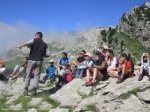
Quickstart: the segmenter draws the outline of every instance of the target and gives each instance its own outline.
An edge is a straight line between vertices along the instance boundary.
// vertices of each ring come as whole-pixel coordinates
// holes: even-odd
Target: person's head
[[[24,62],[28,62],[28,57],[26,55],[23,60]]]
[[[128,60],[128,57],[126,53],[122,53],[120,57],[121,62],[125,62],[123,61]]]
[[[104,48],[105,47],[101,46],[97,49],[99,52],[99,53],[104,52]]]
[[[62,68],[65,69],[69,69],[70,65],[68,64],[64,64]]]
[[[42,38],[43,36],[44,35],[40,32],[37,32],[35,36],[35,38]]]
[[[2,61],[0,61],[0,68],[4,67],[4,62]]]
[[[85,56],[86,61],[87,60],[91,60],[93,56],[91,53],[86,53]]]
[[[62,52],[62,58],[65,58],[63,59],[67,58],[68,54],[66,52]]]
[[[80,57],[85,57],[83,56],[87,53],[86,52],[85,50],[81,50],[80,55]]]
[[[113,57],[113,50],[112,49],[108,49],[106,53],[106,54],[109,59],[112,55]]]
[[[50,59],[52,60],[49,60],[50,67],[51,66],[55,65],[54,64],[54,60]]]
[[[96,53],[95,56],[96,62],[100,64],[103,64],[101,63],[105,60],[103,55],[100,53]]]
[[[143,53],[142,57],[143,61],[147,61],[148,59],[148,53]]]

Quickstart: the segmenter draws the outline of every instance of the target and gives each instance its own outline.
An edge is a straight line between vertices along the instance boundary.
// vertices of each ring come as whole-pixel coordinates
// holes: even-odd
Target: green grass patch
[[[133,39],[129,37],[123,33],[116,33],[115,36],[119,41],[122,41],[123,39],[125,47],[131,52],[131,54],[135,56],[136,58],[136,59],[140,60],[141,56],[144,52],[146,52],[150,54],[150,51],[145,48],[139,41],[140,40],[134,39]]]
[[[143,91],[139,88],[136,88],[126,93],[123,93],[120,97],[123,99],[128,99],[131,95],[132,94],[136,95],[137,93],[138,92]]]
[[[96,112],[96,108],[95,105],[88,105],[87,107],[87,111],[89,111]]]
[[[47,82],[47,87],[52,87],[53,85],[53,84],[49,82],[48,84]]]
[[[31,102],[31,98],[29,97],[21,96],[13,103],[16,105],[20,103],[22,104],[22,108],[27,111],[29,107],[27,104],[30,100]]]
[[[38,98],[41,97],[39,98],[43,98],[43,100],[51,104],[52,106],[52,108],[56,108],[59,107],[60,103],[59,103],[54,100],[50,98],[49,99],[50,94],[45,93],[42,93],[38,94],[35,96],[32,97]]]
[[[4,109],[8,109],[8,106],[5,104],[7,100],[5,96],[4,97],[0,99],[0,112],[4,111],[2,110]]]
[[[108,100],[104,100],[104,103],[108,103]]]
[[[61,106],[60,108],[66,109],[70,110],[67,112],[74,112],[72,111],[76,108],[69,106]]]

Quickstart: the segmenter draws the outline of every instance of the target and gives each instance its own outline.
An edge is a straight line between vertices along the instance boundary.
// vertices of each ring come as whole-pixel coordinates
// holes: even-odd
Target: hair
[[[68,54],[66,52],[62,52],[62,54],[64,54],[67,58]]]
[[[71,66],[67,63],[63,65],[67,68],[68,68]]]
[[[4,62],[5,61],[0,61],[0,64],[3,64],[3,67],[5,67]]]
[[[142,54],[141,60],[141,64],[143,64],[143,58],[146,54],[148,58],[148,55],[149,57],[148,52],[147,54],[146,52]],[[149,60],[147,60],[148,66],[149,64]]]
[[[86,51],[85,50],[81,50],[82,53],[83,51],[86,55]]]
[[[42,36],[44,35],[40,32],[35,33],[38,35],[39,35],[40,38],[44,37]]]
[[[27,60],[28,60],[28,57],[27,56],[23,57]]]
[[[97,55],[99,59],[100,60],[98,60],[94,63],[99,66],[100,65],[101,65],[103,61],[105,61],[104,57],[101,53],[97,53],[94,55]]]

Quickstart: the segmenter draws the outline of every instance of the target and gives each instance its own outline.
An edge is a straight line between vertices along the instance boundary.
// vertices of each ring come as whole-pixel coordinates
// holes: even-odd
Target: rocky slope
[[[142,81],[139,82],[138,79],[139,74],[138,67],[135,67],[135,76],[131,78],[126,79],[123,83],[119,84],[116,84],[117,79],[111,77],[107,79],[109,80],[103,81],[99,81],[101,82],[97,85],[92,87],[83,87],[82,85],[85,81],[85,79],[75,79],[71,82],[66,85],[61,89],[55,87],[55,85],[51,85],[50,83],[46,82],[46,84],[39,84],[39,86],[38,93],[36,97],[32,97],[30,96],[26,97],[22,96],[23,89],[24,87],[24,83],[23,78],[18,78],[16,82],[9,80],[9,82],[8,83],[0,82],[0,101],[1,99],[0,106],[0,111],[5,112],[9,110],[13,111],[14,110],[22,111],[27,112],[121,112],[140,112],[144,111],[145,112],[149,112],[150,106],[149,102],[150,100],[149,94],[150,88],[148,78],[145,76]],[[32,79],[31,86],[32,88],[33,81]],[[42,74],[41,77],[42,78],[45,74]]]
[[[141,6],[136,6],[131,9],[128,13],[124,13],[122,17],[119,22],[118,27],[119,30],[127,35],[131,38],[138,39],[143,45],[146,48],[150,50],[150,43],[149,45],[150,39],[150,2],[148,2],[146,3]]]

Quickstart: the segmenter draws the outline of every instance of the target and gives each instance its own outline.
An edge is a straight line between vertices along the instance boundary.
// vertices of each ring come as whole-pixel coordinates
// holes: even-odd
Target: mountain
[[[141,6],[136,6],[131,9],[128,13],[124,13],[122,17],[119,22],[118,27],[119,30],[127,35],[131,38],[139,40],[144,47],[150,50],[150,43],[149,45],[150,39],[150,2],[148,2],[146,3]]]

